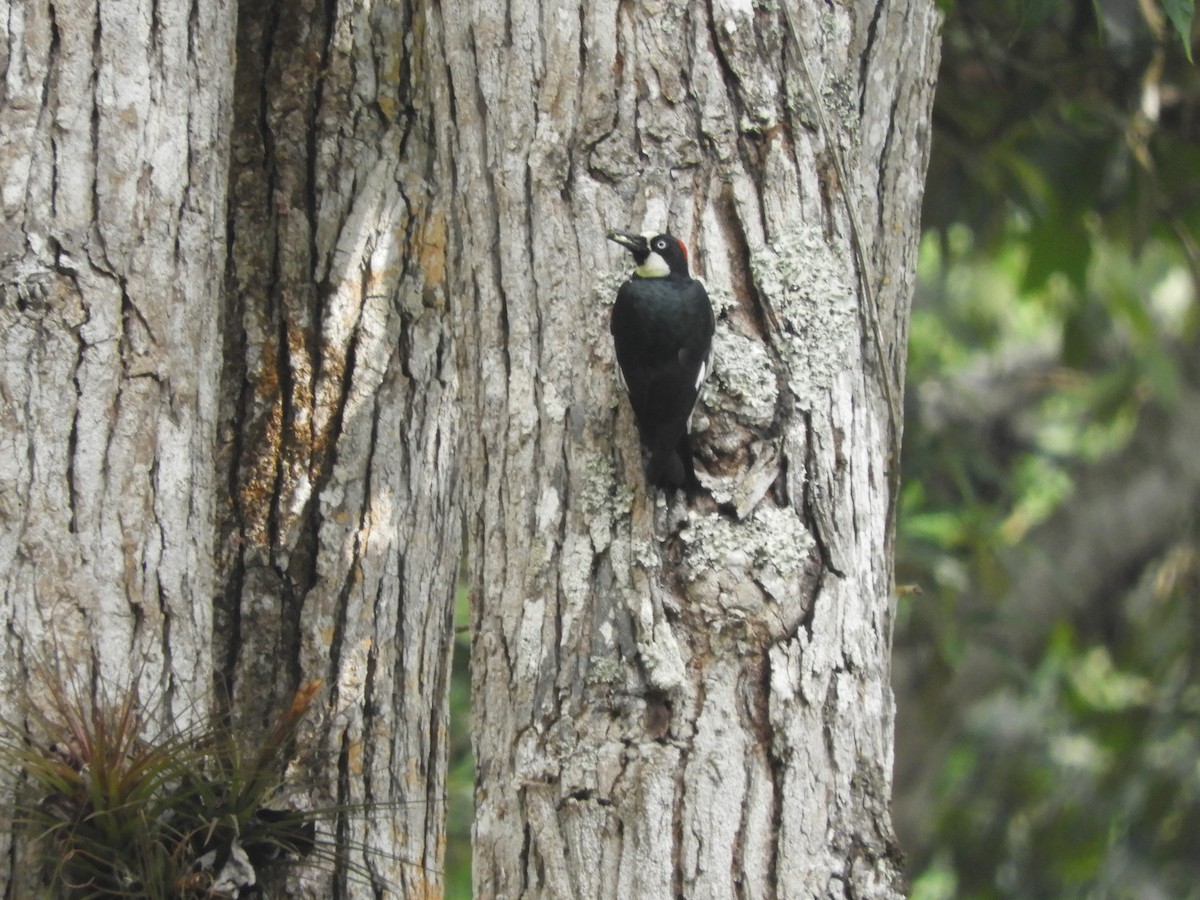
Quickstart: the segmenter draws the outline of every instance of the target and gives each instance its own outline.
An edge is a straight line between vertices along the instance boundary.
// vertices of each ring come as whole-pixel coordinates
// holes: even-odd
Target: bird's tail
[[[685,430],[680,436],[676,444],[652,448],[646,471],[648,482],[665,490],[682,488],[690,494],[698,490],[701,486],[695,474],[689,433]]]

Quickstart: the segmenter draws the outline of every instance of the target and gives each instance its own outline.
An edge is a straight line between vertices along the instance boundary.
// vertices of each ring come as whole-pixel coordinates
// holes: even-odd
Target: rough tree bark
[[[219,317],[233,30],[232,4],[163,0],[150,8],[140,2],[15,2],[0,2],[0,192],[0,572],[0,714],[20,722],[24,698],[43,696],[48,677],[105,678],[119,685],[137,684],[151,722],[192,721],[207,714],[212,673],[213,449],[219,370]],[[6,828],[0,830],[0,893],[20,897],[24,866]]]
[[[648,896],[894,895],[898,890],[887,804],[890,773],[890,507],[906,319],[935,55],[933,6],[920,0],[853,6],[652,3],[510,4],[242,3],[234,53],[233,11],[226,3],[30,3],[0,5],[5,31],[0,138],[5,226],[0,242],[4,350],[0,509],[5,612],[3,688],[14,689],[46,648],[120,683],[132,659],[162,721],[207,713],[209,683],[249,731],[303,679],[324,677],[329,691],[301,761],[318,800],[385,805],[332,823],[343,847],[360,846],[330,879],[301,875],[290,895],[439,892],[449,599],[460,537],[456,492],[460,414],[474,420],[465,455],[473,554],[479,895]],[[602,241],[606,226],[667,224],[688,241],[721,312],[717,369],[698,424],[709,498],[665,504],[644,492],[630,416],[613,380],[606,311],[625,265]],[[347,865],[361,866],[371,885],[348,885]]]
[[[451,600],[461,549],[457,483],[457,387],[444,284],[445,214],[437,193],[429,121],[413,87],[427,76],[411,4],[276,2],[54,2],[1,3],[0,166],[4,224],[0,237],[0,417],[0,579],[4,586],[0,713],[18,721],[31,667],[55,659],[120,686],[136,675],[155,726],[207,717],[212,686],[245,733],[261,728],[301,682],[320,677],[328,685],[293,777],[297,791],[350,810],[328,824],[345,852],[336,872],[298,876],[287,896],[391,892],[408,897],[440,894]],[[20,895],[7,876],[28,869],[5,844],[0,883]]]
[[[286,896],[440,896],[453,594],[462,547],[457,477],[458,390],[445,287],[445,204],[438,193],[430,119],[419,92],[428,68],[413,3],[254,2],[241,5],[230,189],[229,301],[225,332],[221,471],[230,473],[219,534],[221,590],[217,619],[225,691],[241,721],[253,723],[280,705],[304,680],[323,678],[328,688],[324,720],[314,721],[296,786],[315,792],[316,802],[352,808],[327,826],[345,852],[334,873],[310,873],[291,882]]]
[[[733,897],[898,896],[902,891],[889,813],[893,708],[889,679],[892,508],[906,335],[937,52],[935,10],[927,0],[882,0],[878,3],[604,2],[539,4],[479,1],[431,7],[429,36],[446,60],[450,84],[435,97],[440,157],[454,161],[450,276],[468,411],[479,425],[467,452],[476,755],[475,884],[481,897]],[[613,376],[607,312],[629,262],[603,239],[606,227],[667,228],[686,241],[719,311],[716,368],[698,414],[699,452],[709,495],[691,504],[646,494],[630,414]]]

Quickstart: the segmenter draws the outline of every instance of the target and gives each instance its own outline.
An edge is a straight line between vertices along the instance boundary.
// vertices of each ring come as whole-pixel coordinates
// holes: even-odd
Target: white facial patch
[[[666,262],[658,253],[652,250],[645,262],[635,268],[635,273],[639,276],[645,278],[664,277],[670,274],[670,269]],[[658,232],[652,231],[645,231],[640,234],[647,241],[647,245],[651,245],[653,238],[658,237]]]
[[[636,274],[644,278],[664,277],[670,274],[670,269],[667,263],[662,256],[657,253],[652,251],[644,262],[635,268]]]

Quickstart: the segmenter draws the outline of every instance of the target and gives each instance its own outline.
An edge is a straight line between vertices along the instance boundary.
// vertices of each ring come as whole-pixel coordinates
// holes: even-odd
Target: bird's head
[[[689,275],[687,250],[683,242],[671,235],[664,233],[658,234],[651,232],[636,234],[627,232],[611,231],[607,235],[608,239],[626,248],[632,255],[636,264],[634,273],[643,278],[664,277],[669,275],[684,276]]]

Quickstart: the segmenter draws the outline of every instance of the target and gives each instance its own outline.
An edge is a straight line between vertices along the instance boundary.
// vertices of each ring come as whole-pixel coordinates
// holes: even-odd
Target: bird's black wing
[[[696,480],[691,471],[690,451],[686,453],[688,422],[710,367],[714,317],[704,286],[692,279],[629,279],[618,292],[611,319],[616,354],[643,443],[651,450],[651,480],[665,480],[677,484]],[[654,478],[655,461],[665,471],[662,479]]]

